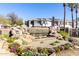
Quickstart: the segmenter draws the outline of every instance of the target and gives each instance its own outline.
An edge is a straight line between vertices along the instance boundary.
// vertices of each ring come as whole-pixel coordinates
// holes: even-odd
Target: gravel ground
[[[57,56],[79,56],[79,49],[68,49],[70,50],[61,51]]]
[[[51,37],[53,38],[49,37],[51,38],[46,38],[38,39],[34,40],[34,41],[27,45],[25,46],[29,46],[33,48],[41,47],[42,48],[51,48],[55,47],[66,44],[67,43],[69,42],[63,40],[59,40],[55,38]],[[55,43],[57,44],[53,46],[49,44],[54,42],[57,41],[60,43]]]

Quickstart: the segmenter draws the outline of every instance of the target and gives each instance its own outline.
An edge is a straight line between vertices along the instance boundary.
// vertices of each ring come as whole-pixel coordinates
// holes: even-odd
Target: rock
[[[54,52],[49,56],[56,56],[56,53]]]
[[[25,36],[21,36],[20,39],[24,40],[24,41],[29,43],[32,42],[32,37],[29,35],[23,35]]]
[[[79,49],[79,46],[76,45],[73,47]]]

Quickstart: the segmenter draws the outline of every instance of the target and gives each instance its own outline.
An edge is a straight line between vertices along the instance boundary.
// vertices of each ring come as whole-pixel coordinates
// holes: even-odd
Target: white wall
[[[47,21],[45,25],[44,23],[43,26],[48,26],[46,27],[52,26],[52,23],[49,21]]]

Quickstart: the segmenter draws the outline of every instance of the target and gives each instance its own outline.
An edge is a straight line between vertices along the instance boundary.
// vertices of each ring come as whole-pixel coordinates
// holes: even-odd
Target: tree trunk
[[[78,25],[77,20],[77,8],[76,11],[76,29],[77,27],[77,23]]]
[[[72,28],[74,28],[74,24],[73,15],[73,9],[71,9],[71,13],[72,19]]]
[[[66,13],[66,3],[64,3],[64,32],[65,30],[65,25]]]

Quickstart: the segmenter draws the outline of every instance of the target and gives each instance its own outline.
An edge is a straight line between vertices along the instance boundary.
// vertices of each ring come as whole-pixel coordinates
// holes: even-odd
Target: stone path
[[[7,46],[5,41],[0,39],[0,56],[16,56],[12,53],[11,53],[7,50]],[[3,45],[4,43],[4,47]]]

